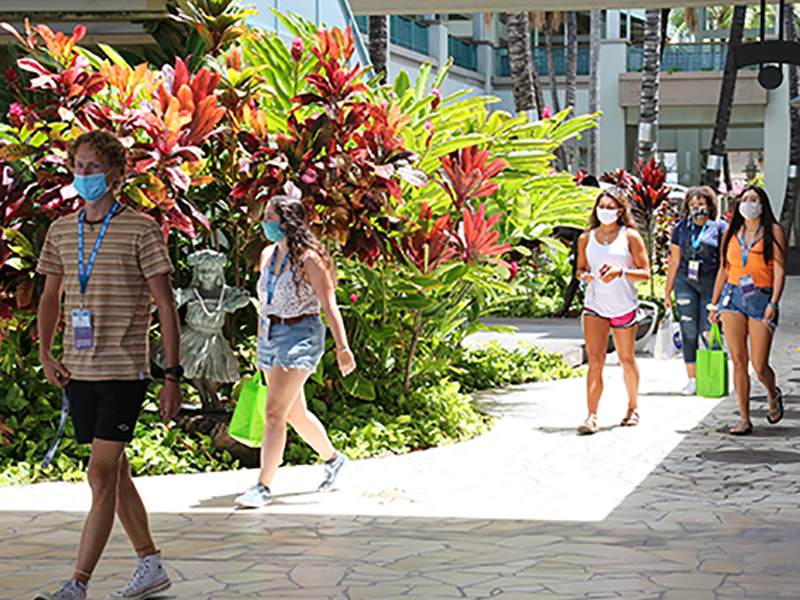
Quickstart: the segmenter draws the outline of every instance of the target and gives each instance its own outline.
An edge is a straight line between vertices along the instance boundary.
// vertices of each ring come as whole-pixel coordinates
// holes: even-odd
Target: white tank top
[[[291,318],[306,314],[320,314],[320,302],[312,286],[298,276],[299,283],[296,283],[294,273],[291,268],[278,276],[271,303],[267,305],[267,285],[268,275],[272,254],[261,263],[260,276],[257,285],[260,316],[265,317],[272,315],[283,318]],[[280,267],[276,263],[276,268]]]
[[[625,315],[638,308],[638,296],[636,286],[627,279],[617,278],[608,283],[604,283],[599,276],[600,268],[606,263],[614,267],[630,269],[635,268],[626,233],[628,227],[622,226],[615,240],[607,245],[602,244],[596,240],[597,229],[591,230],[586,250],[586,254],[590,272],[594,277],[587,287],[585,294],[585,308],[592,310],[602,317],[611,318]]]

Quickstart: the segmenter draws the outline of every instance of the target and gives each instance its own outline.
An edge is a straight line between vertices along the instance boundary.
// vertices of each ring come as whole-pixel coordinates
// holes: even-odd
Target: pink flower
[[[437,87],[433,87],[431,90],[431,94],[434,98],[431,104],[431,109],[435,111],[441,102],[442,98],[441,90]]]
[[[509,263],[511,274],[509,279],[509,283],[513,281],[516,277],[518,273],[519,269],[518,263],[516,261],[512,261]]]
[[[14,103],[9,107],[8,115],[9,123],[16,128],[20,128],[23,125],[24,109],[19,103]]]
[[[553,115],[551,108],[549,106],[545,106],[542,112],[541,118],[544,119],[548,119],[552,117]]]
[[[315,183],[317,181],[317,177],[315,172],[312,168],[307,168],[301,176],[301,179],[304,183],[311,184]]]
[[[426,120],[425,124],[424,122],[424,127],[427,132],[432,135],[433,135],[434,131],[435,130],[431,120]]]
[[[304,51],[304,47],[302,39],[299,35],[294,38],[291,47],[291,55],[295,62],[299,62],[301,59]]]
[[[354,292],[352,294],[351,292],[350,298],[352,305],[355,305],[358,299],[358,294]]]

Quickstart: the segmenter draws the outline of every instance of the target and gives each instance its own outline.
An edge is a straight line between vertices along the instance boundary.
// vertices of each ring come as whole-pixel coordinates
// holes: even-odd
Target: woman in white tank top
[[[627,202],[626,193],[616,187],[599,193],[589,220],[588,230],[581,235],[578,245],[578,277],[585,285],[585,304],[583,316],[583,328],[589,363],[587,378],[587,400],[589,416],[578,428],[579,433],[590,434],[598,432],[597,411],[603,388],[602,374],[607,350],[609,330],[613,333],[615,346],[623,371],[628,397],[628,410],[620,425],[629,426],[638,425],[637,404],[639,373],[634,354],[638,301],[637,291],[633,282],[649,281],[649,264],[645,245],[633,222]]]
[[[330,490],[347,458],[334,448],[321,422],[307,407],[303,387],[310,374],[316,369],[325,349],[325,328],[319,313],[323,309],[334,339],[336,357],[341,374],[345,377],[355,369],[355,360],[349,347],[341,315],[335,299],[336,276],[334,263],[322,245],[308,228],[305,207],[300,200],[283,196],[276,196],[269,199],[265,208],[263,228],[267,239],[274,244],[265,247],[261,262],[261,276],[258,283],[259,309],[259,328],[257,350],[257,368],[265,373],[268,381],[265,428],[261,448],[261,467],[258,482],[234,500],[244,507],[262,507],[272,500],[270,484],[282,460],[288,422],[323,459],[325,473],[319,491]]]

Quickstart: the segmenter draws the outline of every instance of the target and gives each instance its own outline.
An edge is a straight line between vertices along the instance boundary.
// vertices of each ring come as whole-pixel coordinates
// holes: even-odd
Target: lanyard
[[[42,466],[43,469],[47,468],[55,456],[56,453],[64,432],[69,412],[69,401],[66,394],[66,390],[62,389],[62,408],[60,422],[55,438],[43,461]]]
[[[274,274],[275,257],[277,252],[277,247],[272,255],[268,272],[267,283],[267,305],[270,305],[272,300],[279,276]],[[281,264],[280,271],[282,272],[288,262],[289,256],[288,251]]]
[[[760,224],[753,238],[750,243],[745,250],[744,245],[744,241],[745,237],[743,230],[742,235],[740,242],[741,254],[742,255],[743,267],[746,268],[749,256],[750,251],[755,242],[759,232],[760,232],[762,225]]]
[[[691,241],[695,255],[696,255],[702,236],[708,224],[708,218],[704,223],[697,236],[691,235]],[[694,232],[695,224],[692,220],[691,227],[692,232]]]
[[[120,205],[119,201],[116,201],[105,217],[87,264],[85,264],[84,243],[84,223],[86,211],[84,208],[79,219],[78,228],[78,270],[80,286],[81,300],[82,304],[87,285],[92,272],[95,259],[111,219]]]

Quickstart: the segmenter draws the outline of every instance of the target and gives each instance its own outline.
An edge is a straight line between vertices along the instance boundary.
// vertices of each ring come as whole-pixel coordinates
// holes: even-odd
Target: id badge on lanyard
[[[93,348],[93,334],[91,318],[91,314],[89,310],[76,310],[72,310],[72,323],[74,335],[74,347],[78,350],[89,350]]]
[[[748,274],[743,276],[739,278],[739,283],[744,298],[747,299],[754,297],[758,292],[757,288],[754,283],[753,276]]]
[[[746,274],[739,278],[739,284],[744,298],[749,299],[755,296],[758,292],[751,274]],[[742,257],[743,268],[746,268],[750,252],[761,229],[761,225],[760,224],[749,245],[745,250],[744,243],[744,232],[740,241]]]
[[[699,273],[701,261],[699,260],[690,260],[688,263],[688,277],[690,280],[697,281],[699,278]]]
[[[100,246],[108,228],[111,219],[121,205],[116,201],[105,217],[92,251],[87,262],[84,262],[84,223],[86,210],[84,209],[79,219],[78,226],[78,271],[80,287],[80,297],[81,309],[72,311],[72,323],[74,338],[74,346],[76,350],[93,350],[93,332],[91,312],[83,308],[83,300]]]

